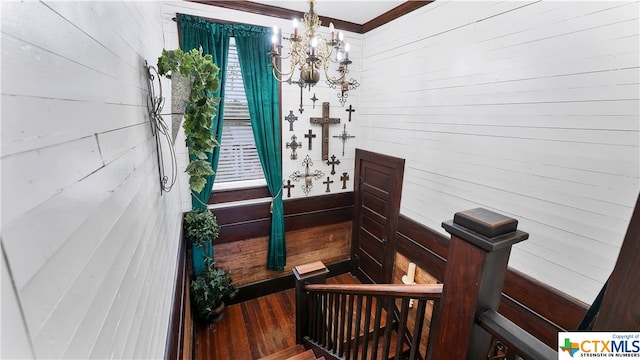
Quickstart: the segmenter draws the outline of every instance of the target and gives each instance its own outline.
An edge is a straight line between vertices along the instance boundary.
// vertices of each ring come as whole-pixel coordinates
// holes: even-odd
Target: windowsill
[[[237,181],[222,183],[214,183],[212,191],[214,192],[218,190],[238,190],[246,188],[258,187],[267,185],[265,179],[257,179],[253,180]]]

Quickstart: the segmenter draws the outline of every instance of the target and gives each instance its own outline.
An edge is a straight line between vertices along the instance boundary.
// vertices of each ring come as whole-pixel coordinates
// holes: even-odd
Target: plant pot
[[[219,306],[213,309],[211,314],[208,320],[214,323],[217,323],[223,319],[225,306],[224,302],[221,302]]]
[[[178,131],[181,126],[183,119],[186,106],[191,90],[193,79],[191,76],[187,77],[183,76],[178,72],[174,72],[172,76],[171,86],[172,100],[172,138],[174,145]]]

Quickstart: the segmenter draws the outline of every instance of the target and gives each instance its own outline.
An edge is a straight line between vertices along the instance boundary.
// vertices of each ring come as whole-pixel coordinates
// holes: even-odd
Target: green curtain
[[[232,32],[233,26],[229,24],[216,24],[197,17],[182,14],[178,14],[178,18],[180,26],[181,36],[181,47],[183,51],[188,51],[195,48],[198,49],[202,47],[204,54],[211,54],[214,62],[220,69],[219,75],[220,81],[220,87],[218,91],[212,95],[221,98],[216,114],[212,122],[211,132],[219,142],[221,142],[224,110],[223,106],[225,94],[224,90],[225,86],[225,76],[227,67],[229,46],[230,37]],[[215,174],[209,177],[203,190],[199,193],[192,192],[192,209],[205,209],[211,192],[215,178]],[[212,153],[207,154],[213,170],[216,171],[220,154],[220,147],[215,147]]]
[[[272,221],[268,253],[267,268],[275,270],[283,270],[286,262],[286,253],[284,227],[284,215],[282,197],[281,129],[279,103],[279,85],[272,75],[272,71],[270,66],[271,60],[268,53],[271,49],[270,39],[271,33],[271,28],[245,25],[234,25],[234,35],[239,58],[256,146],[268,187],[272,197]]]

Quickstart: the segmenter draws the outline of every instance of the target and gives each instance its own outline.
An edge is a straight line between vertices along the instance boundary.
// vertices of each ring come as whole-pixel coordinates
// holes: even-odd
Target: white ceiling
[[[404,0],[315,0],[314,9],[318,15],[350,22],[358,24],[363,24],[383,14],[405,2]],[[287,1],[275,0],[250,0],[253,2],[289,9],[306,13],[309,9],[309,5],[307,0],[291,0]]]

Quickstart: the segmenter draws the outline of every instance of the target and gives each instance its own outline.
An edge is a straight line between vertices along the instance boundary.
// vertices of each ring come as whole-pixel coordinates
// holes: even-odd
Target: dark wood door
[[[364,283],[390,283],[392,279],[392,273],[395,249],[394,243],[394,235],[397,228],[404,169],[404,159],[397,158],[367,151],[356,149],[354,194],[355,202],[351,257],[354,264],[354,274]]]

